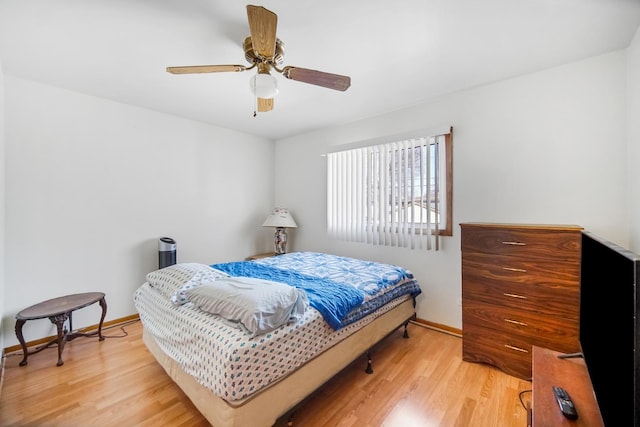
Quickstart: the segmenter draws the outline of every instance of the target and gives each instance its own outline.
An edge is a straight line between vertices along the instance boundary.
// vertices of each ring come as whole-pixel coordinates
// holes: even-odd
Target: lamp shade
[[[277,80],[272,76],[268,73],[258,73],[253,76],[250,80],[250,88],[253,94],[257,97],[266,99],[273,98],[278,94],[278,89]]]
[[[268,227],[297,228],[297,225],[293,218],[290,214],[287,209],[283,208],[274,208],[271,213],[264,222],[261,226]]]

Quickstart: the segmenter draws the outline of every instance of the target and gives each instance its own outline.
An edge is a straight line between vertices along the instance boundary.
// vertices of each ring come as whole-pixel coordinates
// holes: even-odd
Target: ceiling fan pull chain
[[[257,115],[257,108],[258,110],[257,103],[258,103],[257,96],[253,96],[253,102],[254,106],[253,117],[255,118]],[[252,94],[255,94],[255,84],[256,84],[255,80],[251,80],[253,81],[250,81],[250,85],[252,85],[251,90],[252,88]]]

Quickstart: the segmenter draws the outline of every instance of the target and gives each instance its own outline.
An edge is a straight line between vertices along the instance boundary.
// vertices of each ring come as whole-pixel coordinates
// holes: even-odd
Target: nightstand
[[[275,252],[268,252],[266,253],[262,253],[253,255],[246,258],[246,260],[254,260],[258,259],[263,258],[274,256],[276,255]]]

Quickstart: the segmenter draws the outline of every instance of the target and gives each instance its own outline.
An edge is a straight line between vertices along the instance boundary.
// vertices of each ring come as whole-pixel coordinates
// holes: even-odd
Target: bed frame
[[[409,321],[415,317],[414,298],[409,299],[369,323],[359,330],[317,356],[287,376],[252,395],[239,401],[226,401],[198,383],[194,378],[184,372],[177,363],[162,351],[150,334],[143,330],[143,341],[153,355],[171,378],[182,390],[206,419],[215,427],[272,427],[279,418],[288,413],[299,403],[377,343],[402,325],[406,327]]]

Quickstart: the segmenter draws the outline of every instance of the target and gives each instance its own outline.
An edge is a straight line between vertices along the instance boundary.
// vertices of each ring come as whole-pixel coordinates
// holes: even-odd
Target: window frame
[[[446,182],[445,186],[446,208],[446,227],[435,231],[440,236],[453,236],[453,157],[453,129],[451,128],[449,133],[444,135],[445,141],[444,145],[445,149],[445,160],[446,170],[445,174]]]
[[[349,151],[361,148],[369,148],[376,147],[387,144],[392,144],[413,139],[421,139],[425,140],[427,144],[432,144],[431,140],[435,137],[440,137],[440,148],[445,153],[440,153],[440,157],[437,161],[440,168],[444,167],[445,171],[439,171],[438,175],[440,180],[444,179],[444,183],[438,185],[438,194],[440,203],[445,209],[438,208],[440,220],[437,227],[431,227],[431,235],[440,236],[453,236],[453,128],[449,126],[446,130],[434,131],[416,131],[402,135],[388,136],[345,146],[333,152],[344,151]],[[417,222],[408,222],[408,224],[415,224],[417,233],[427,235],[425,223]],[[341,235],[341,229],[330,228],[329,231],[335,235]],[[358,188],[362,189],[362,187],[353,187],[353,185],[348,188]],[[330,195],[328,187],[327,192],[327,198]],[[400,235],[398,231],[394,231],[395,235]],[[391,190],[386,194],[391,197]],[[326,171],[329,175],[332,172]],[[444,216],[441,215],[444,210]],[[444,159],[440,158],[444,155]],[[421,230],[417,230],[418,226]]]

